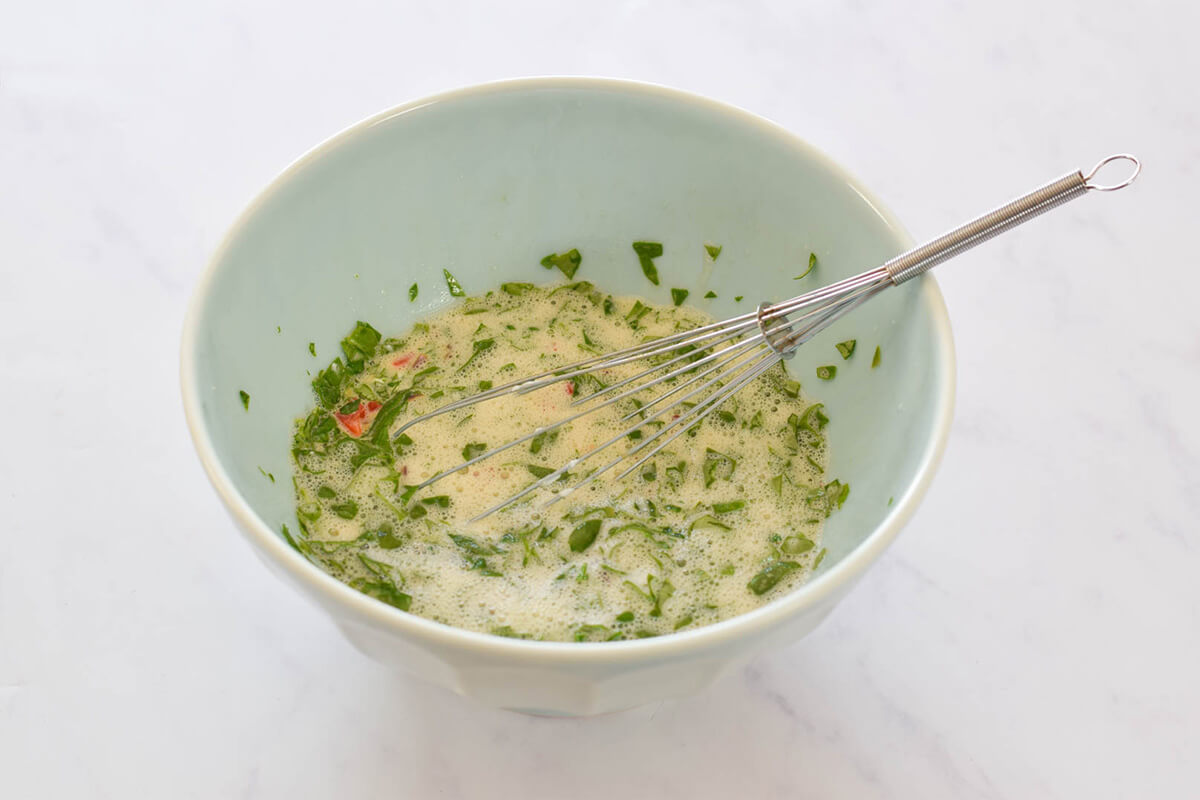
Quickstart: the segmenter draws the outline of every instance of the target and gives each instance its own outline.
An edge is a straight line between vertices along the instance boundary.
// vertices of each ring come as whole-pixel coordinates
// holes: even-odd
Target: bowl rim
[[[922,275],[920,290],[934,325],[939,362],[944,366],[934,395],[935,423],[912,484],[861,543],[828,570],[781,597],[754,610],[694,630],[646,639],[589,643],[513,639],[455,627],[396,609],[354,590],[308,561],[256,514],[219,461],[203,420],[195,357],[199,326],[207,308],[214,279],[233,242],[265,203],[308,164],[375,125],[437,103],[454,102],[479,96],[543,89],[620,92],[685,104],[721,115],[783,143],[842,180],[871,206],[892,231],[898,247],[912,247],[912,239],[893,213],[853,175],[826,154],[778,124],[747,110],[693,93],[653,83],[602,77],[550,76],[500,80],[448,90],[395,106],[355,123],[329,137],[288,164],[243,208],[222,238],[196,282],[184,319],[181,343],[180,376],[185,417],[196,451],[212,485],[244,534],[303,588],[373,626],[444,649],[471,650],[512,661],[536,661],[539,665],[580,664],[598,665],[620,661],[674,659],[770,630],[789,618],[818,606],[850,587],[893,541],[915,511],[930,485],[943,456],[953,416],[956,366],[952,334],[944,300],[932,275]]]

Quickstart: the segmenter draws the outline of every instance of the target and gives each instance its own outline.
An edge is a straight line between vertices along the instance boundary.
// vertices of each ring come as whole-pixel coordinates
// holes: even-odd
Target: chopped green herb
[[[736,468],[736,460],[711,448],[706,448],[706,455],[703,467],[704,484],[707,489],[719,478],[729,480]]]
[[[285,540],[293,549],[302,554],[306,553],[291,535],[286,524],[281,525],[282,534]]]
[[[780,548],[785,554],[792,555],[797,555],[807,552],[815,547],[815,543],[803,535],[793,535],[785,538]]]
[[[595,519],[584,522],[573,530],[569,537],[568,543],[571,551],[576,552],[581,552],[585,550],[595,541],[602,525],[602,521],[598,519]]]
[[[643,273],[648,280],[656,286],[660,283],[657,269],[653,259],[663,255],[663,247],[662,243],[639,241],[634,242],[632,246],[639,259]]]
[[[881,362],[881,349],[879,345],[875,349],[871,364],[872,369],[876,368]]]
[[[844,360],[849,359],[854,352],[856,345],[856,339],[851,339],[837,344],[836,347]]]
[[[816,371],[817,377],[823,380],[832,380],[836,375],[837,371],[837,367],[833,365],[817,366]]]
[[[707,529],[727,531],[732,530],[732,528],[711,515],[705,515],[698,518],[691,523],[688,528],[688,532]]]
[[[798,426],[813,433],[819,434],[824,428],[829,421],[828,417],[822,413],[823,403],[818,403],[810,406],[803,412],[798,421]]]
[[[734,297],[735,301],[736,302],[740,302],[742,301],[744,296],[739,295]]]
[[[800,381],[788,380],[782,383],[780,387],[784,394],[792,398],[796,398],[799,396],[801,389],[801,385]]]
[[[631,327],[635,329],[639,327],[639,322],[645,315],[649,313],[651,309],[643,304],[640,300],[636,300],[634,305],[625,318]]]
[[[427,498],[423,498],[421,502],[426,505],[435,506],[442,508],[448,508],[450,505],[450,497],[447,495],[440,495]]]
[[[803,278],[813,271],[813,270],[817,265],[817,258],[815,253],[810,253],[807,269],[802,273],[794,277],[793,280],[799,280]]]
[[[674,306],[678,307],[685,301],[689,294],[689,290],[685,289],[673,288],[671,290],[671,294]]]
[[[395,535],[393,527],[389,524],[385,524],[378,529],[374,535],[376,543],[383,549],[390,550],[399,548],[403,542],[399,537]]]
[[[509,625],[496,627],[491,629],[490,633],[494,635],[507,638],[524,639],[529,639],[533,638],[531,634],[517,632]]]
[[[409,300],[412,302],[416,300],[418,296],[419,292],[419,288],[418,283],[414,282],[410,287],[408,291]]]
[[[715,262],[722,252],[723,246],[721,245],[711,245],[706,243],[704,246],[707,254],[710,260]]]
[[[481,380],[478,384],[478,391],[482,392],[489,390],[493,387],[493,382],[489,380]]]
[[[510,295],[517,296],[523,295],[534,286],[532,283],[518,282],[510,282],[501,284],[501,290]]]
[[[551,474],[555,471],[553,468],[530,464],[526,465],[529,472],[539,479],[547,476]]]
[[[374,598],[403,611],[407,611],[411,604],[411,596],[399,590],[392,584],[388,582],[364,582],[354,584],[354,588],[364,594]]]
[[[714,291],[710,290],[704,295],[705,299],[714,299],[718,297],[718,296]]]
[[[764,568],[748,582],[747,586],[755,595],[761,595],[773,588],[787,575],[800,567],[799,563],[790,561],[775,561]]]
[[[813,568],[814,570],[820,565],[827,553],[827,548],[822,548],[818,553],[815,558],[813,562]]]
[[[341,343],[341,347],[346,359],[347,368],[352,372],[357,373],[362,371],[365,362],[374,357],[382,337],[380,333],[367,323],[359,321],[354,329]]]
[[[582,331],[583,344],[579,345],[580,349],[596,354],[601,354],[604,352],[589,336],[586,330]]]
[[[888,504],[888,506],[891,506],[893,504],[894,500],[894,495],[893,497],[889,497]]]
[[[472,342],[472,353],[459,369],[460,372],[467,367],[474,359],[494,346],[495,342],[491,337],[487,339],[479,340]]]
[[[675,588],[668,579],[657,579],[659,583],[655,586],[656,575],[647,575],[646,585],[647,589],[644,593],[637,585],[627,580],[623,582],[625,586],[629,587],[640,596],[646,599],[653,604],[649,614],[652,618],[662,616],[662,605],[673,595]],[[636,635],[641,636],[641,631]]]
[[[745,501],[739,500],[717,503],[712,504],[713,512],[718,513],[726,513],[742,509],[746,505]]]
[[[250,395],[243,390],[239,390],[239,396],[242,404],[244,408],[247,412],[249,408],[250,399]]]
[[[317,491],[317,496],[322,499],[331,499],[336,496],[336,492],[331,487],[325,486],[320,486]]]
[[[314,342],[308,342],[308,350],[313,358],[317,356]]]
[[[717,411],[717,416],[721,421],[732,424],[736,422],[736,416],[731,412],[723,410]]]
[[[505,551],[494,545],[480,542],[468,536],[457,534],[450,534],[450,538],[462,552],[468,569],[473,570],[478,570],[483,577],[499,577],[503,575],[491,568],[484,557],[491,555],[501,554]]]
[[[648,482],[656,480],[657,474],[656,462],[650,461],[647,465],[643,466],[641,473],[641,477]]]
[[[626,611],[619,614],[615,618],[617,622],[624,623],[633,621],[635,617],[634,613],[631,611]]]
[[[547,269],[558,268],[568,280],[574,276],[581,264],[582,258],[578,250],[574,248],[562,254],[550,254],[541,259],[540,264]]]
[[[459,282],[449,270],[444,268],[443,270],[444,278],[451,296],[456,297],[464,297],[466,294]]]
[[[530,446],[530,452],[537,455],[542,449],[545,444],[554,442],[557,438],[560,430],[556,428],[555,429],[537,434],[531,441]]]
[[[263,476],[269,479],[270,483],[275,483],[275,479],[272,473],[268,472],[259,465],[258,469]]]
[[[353,519],[358,513],[358,506],[356,502],[352,500],[348,500],[342,503],[330,505],[330,510],[343,519]]]
[[[469,461],[485,452],[488,449],[486,443],[469,443],[462,449],[462,454],[464,461]]]

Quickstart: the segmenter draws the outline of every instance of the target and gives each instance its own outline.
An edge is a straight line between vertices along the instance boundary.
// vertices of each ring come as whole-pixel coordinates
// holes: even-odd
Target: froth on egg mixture
[[[671,381],[583,417],[416,491],[414,485],[456,464],[579,410],[570,402],[647,368],[645,361],[563,381],[525,395],[509,395],[421,422],[393,441],[391,433],[414,417],[500,384],[714,321],[695,307],[654,305],[637,298],[608,296],[586,281],[545,287],[513,282],[424,319],[401,337],[387,338],[361,321],[342,343],[343,355],[312,381],[319,404],[295,425],[293,451],[298,530],[288,541],[325,570],[357,590],[400,609],[461,628],[512,637],[587,642],[657,636],[713,623],[753,609],[800,585],[822,559],[822,523],[848,498],[849,486],[827,476],[826,414],[780,366],[744,389],[622,481],[613,470],[547,508],[544,502],[657,430],[657,419],[576,468],[570,476],[474,524],[467,521],[631,425],[621,419],[675,384]]]

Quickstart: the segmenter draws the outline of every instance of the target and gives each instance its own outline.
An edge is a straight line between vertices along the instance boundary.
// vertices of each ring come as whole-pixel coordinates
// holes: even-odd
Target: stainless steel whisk
[[[1086,174],[1074,171],[866,272],[779,303],[762,303],[755,311],[513,381],[448,404],[405,423],[392,434],[394,438],[427,419],[507,395],[528,393],[559,382],[650,358],[666,358],[646,370],[572,401],[583,409],[551,424],[537,427],[527,435],[488,450],[420,483],[418,490],[496,454],[529,441],[591,413],[688,374],[686,379],[622,417],[621,422],[641,417],[634,425],[568,462],[470,520],[475,522],[542,488],[548,488],[573,469],[654,420],[663,420],[658,431],[599,467],[574,486],[562,488],[545,505],[555,504],[620,464],[633,460],[616,478],[623,479],[720,406],[725,401],[781,361],[793,357],[797,348],[843,315],[887,289],[917,277],[934,266],[1055,207],[1092,191],[1115,191],[1131,184],[1141,171],[1140,161],[1130,154],[1115,154],[1102,160]],[[1103,166],[1115,161],[1129,161],[1134,171],[1123,181],[1109,186],[1092,182]]]

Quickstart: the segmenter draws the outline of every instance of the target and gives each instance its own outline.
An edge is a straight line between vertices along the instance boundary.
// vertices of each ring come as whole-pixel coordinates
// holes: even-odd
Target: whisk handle
[[[1085,176],[1080,170],[1070,173],[969,222],[929,242],[893,258],[883,265],[893,284],[897,285],[920,275],[934,266],[955,256],[993,237],[1090,191],[1112,191],[1128,185],[1136,178],[1141,168],[1140,162],[1132,155],[1118,154],[1102,160]],[[1110,185],[1095,184],[1093,179],[1099,170],[1108,163],[1119,160],[1130,162],[1134,167],[1133,173],[1121,183]]]

